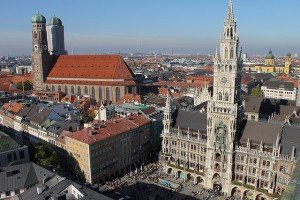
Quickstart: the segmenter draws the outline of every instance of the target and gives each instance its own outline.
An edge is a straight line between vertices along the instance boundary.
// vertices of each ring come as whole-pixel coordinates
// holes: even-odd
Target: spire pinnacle
[[[234,21],[234,17],[233,4],[233,0],[228,0],[228,7],[227,20],[232,21]]]

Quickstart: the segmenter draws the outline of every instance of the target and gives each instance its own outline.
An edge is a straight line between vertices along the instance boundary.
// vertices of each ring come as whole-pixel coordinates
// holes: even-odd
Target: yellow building
[[[59,148],[58,152],[60,157],[68,171],[76,172],[75,173],[87,182],[92,183],[103,182],[108,181],[119,175],[124,174],[141,166],[149,157],[151,149],[151,140],[150,121],[146,116],[139,114],[134,114],[124,118],[116,117],[110,120],[103,122],[95,121],[90,124],[90,127],[84,129],[76,132],[70,132],[64,131],[57,139],[56,144]]]
[[[288,74],[290,73],[291,63],[292,62],[291,55],[289,52],[286,56],[285,63],[285,65],[276,65],[275,62],[275,57],[272,52],[272,50],[271,49],[267,55],[266,55],[265,59],[265,63],[266,64],[262,65],[255,66],[255,71],[265,73],[281,73]]]

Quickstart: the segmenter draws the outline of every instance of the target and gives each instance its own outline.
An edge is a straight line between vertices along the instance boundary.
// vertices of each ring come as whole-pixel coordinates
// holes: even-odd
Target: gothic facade
[[[214,54],[214,74],[213,97],[208,99],[207,112],[174,110],[172,105],[172,101],[168,96],[164,113],[164,129],[162,133],[162,150],[160,156],[160,161],[163,169],[167,174],[183,181],[191,181],[195,184],[199,184],[208,189],[219,188],[228,196],[238,196],[242,199],[265,200],[278,199],[283,192],[289,182],[296,163],[296,148],[300,146],[300,142],[297,135],[300,131],[300,127],[259,121],[247,121],[244,117],[244,109],[241,100],[241,77],[242,67],[241,50],[239,53],[239,40],[236,23],[234,19],[233,5],[232,0],[229,0],[228,10],[220,43],[220,53]]]

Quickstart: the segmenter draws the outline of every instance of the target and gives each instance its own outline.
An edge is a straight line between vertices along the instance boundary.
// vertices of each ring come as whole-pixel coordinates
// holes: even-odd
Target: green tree
[[[263,97],[264,96],[260,86],[259,85],[257,86],[251,90],[251,96],[259,97]]]
[[[52,146],[51,148],[48,144],[44,143],[41,143],[36,146],[36,152],[35,156],[37,163],[43,166],[53,166],[57,169],[60,169],[60,163],[59,158],[57,154],[54,150]]]
[[[27,91],[32,90],[32,83],[28,81],[24,81],[22,82],[23,81],[17,83],[17,89],[22,90],[23,90],[23,83],[24,85],[24,91]]]

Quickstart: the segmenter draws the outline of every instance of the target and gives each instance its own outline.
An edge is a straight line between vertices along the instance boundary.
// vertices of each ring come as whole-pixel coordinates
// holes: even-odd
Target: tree
[[[17,89],[22,90],[23,92],[23,83],[24,85],[24,91],[33,90],[32,89],[32,83],[28,81],[20,81],[22,82],[18,82],[17,85]]]
[[[87,122],[93,121],[95,119],[96,115],[94,110],[90,109],[87,111]]]
[[[43,166],[53,166],[57,169],[61,168],[60,167],[60,163],[59,158],[57,154],[54,150],[53,147],[51,147],[45,143],[39,143],[36,147],[36,152],[35,157],[37,161],[37,163]]]
[[[260,97],[264,97],[263,93],[259,85],[256,86],[256,87],[251,90],[251,96]]]

